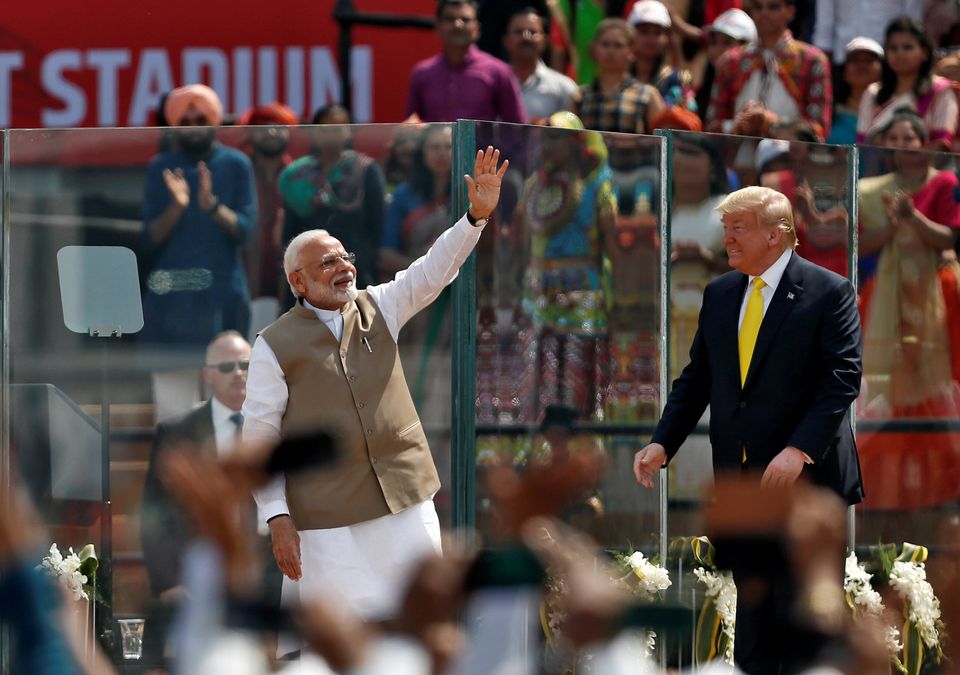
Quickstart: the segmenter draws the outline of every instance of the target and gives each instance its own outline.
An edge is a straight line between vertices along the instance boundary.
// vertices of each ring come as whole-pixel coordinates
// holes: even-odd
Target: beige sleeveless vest
[[[338,459],[332,467],[286,477],[286,498],[296,527],[300,530],[335,528],[354,524],[401,511],[426,499],[439,490],[440,480],[402,371],[397,345],[373,300],[362,290],[356,301],[343,307],[344,328],[340,344],[327,326],[299,303],[260,333],[275,354],[286,379],[289,396],[281,427],[282,436],[301,435],[320,428],[333,433],[338,442]]]

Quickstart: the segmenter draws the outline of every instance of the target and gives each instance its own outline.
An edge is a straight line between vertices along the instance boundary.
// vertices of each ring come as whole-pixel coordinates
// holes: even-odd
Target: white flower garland
[[[637,594],[647,601],[654,601],[657,597],[658,593],[669,588],[672,584],[668,571],[659,565],[654,564],[639,551],[637,551],[628,556],[621,557],[621,564],[628,569],[628,575],[620,580]],[[652,656],[656,645],[656,631],[646,630],[644,643],[646,656]]]
[[[672,585],[668,572],[663,568],[650,562],[641,552],[636,551],[624,560],[639,580],[635,589],[649,600],[654,599],[657,593],[667,589]]]
[[[88,594],[84,591],[83,586],[88,581],[87,576],[80,572],[81,561],[71,547],[67,556],[63,556],[54,542],[50,548],[48,554],[36,568],[59,580],[62,584],[68,588],[75,600],[89,600]]]
[[[939,645],[939,637],[938,625],[941,617],[940,602],[926,578],[924,563],[895,561],[890,576],[890,585],[907,600],[908,612],[907,618],[916,625],[924,645],[929,649],[937,649]]]
[[[706,596],[713,599],[721,622],[721,630],[727,638],[726,648],[723,655],[724,661],[730,665],[734,665],[734,649],[736,617],[737,591],[732,576],[729,572],[720,573],[707,570],[702,567],[696,567],[693,571],[698,580],[706,586]]]
[[[852,602],[855,615],[858,610],[867,615],[878,617],[882,615],[884,608],[880,594],[872,588],[871,581],[873,575],[866,571],[865,566],[859,562],[855,552],[851,552],[845,562],[845,573],[843,587],[844,591]],[[888,625],[885,637],[885,643],[891,657],[897,657],[904,647],[900,642],[900,632],[898,628]]]

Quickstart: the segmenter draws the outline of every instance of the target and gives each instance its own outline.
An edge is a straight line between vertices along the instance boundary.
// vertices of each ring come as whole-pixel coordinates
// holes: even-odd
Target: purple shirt
[[[422,61],[415,66],[412,72],[407,111],[408,116],[415,113],[425,122],[450,122],[459,119],[470,119],[519,123],[527,123],[527,117],[515,77],[507,64],[471,45],[462,62],[457,66],[452,66],[443,53]]]

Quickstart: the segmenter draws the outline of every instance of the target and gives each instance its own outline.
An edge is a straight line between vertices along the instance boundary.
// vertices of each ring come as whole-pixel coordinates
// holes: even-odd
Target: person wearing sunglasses
[[[188,518],[161,482],[160,475],[166,456],[171,450],[192,451],[205,456],[222,456],[231,453],[239,440],[242,423],[241,409],[246,395],[247,376],[250,363],[251,346],[237,331],[227,331],[216,336],[207,346],[202,378],[210,393],[210,399],[185,416],[158,424],[145,483],[140,523],[145,562],[153,596],[157,599],[158,609],[146,623],[144,641],[144,664],[162,666],[163,641],[172,608],[183,599],[184,591],[181,581],[181,560],[193,533]],[[255,527],[251,506],[251,530]],[[275,592],[275,600],[279,602],[279,592]]]
[[[195,351],[198,358],[214,336],[226,329],[247,334],[250,315],[250,297],[240,249],[256,231],[257,209],[253,170],[250,159],[242,152],[216,142],[216,127],[222,123],[223,108],[216,91],[204,85],[194,84],[173,89],[164,101],[164,114],[174,128],[175,147],[152,158],[145,176],[142,241],[152,264],[143,294],[144,328],[139,337],[142,344]]]
[[[465,176],[470,202],[469,211],[439,237],[429,250],[389,282],[357,289],[356,256],[324,230],[309,230],[292,239],[284,255],[284,271],[297,301],[293,308],[261,332],[254,343],[244,406],[244,442],[274,444],[285,438],[322,430],[333,433],[339,440],[335,465],[319,470],[282,475],[255,495],[271,532],[274,556],[283,575],[283,599],[341,596],[348,607],[364,619],[383,619],[396,611],[407,572],[423,554],[440,551],[440,527],[432,496],[440,489],[440,479],[404,375],[397,345],[399,331],[413,316],[431,304],[455,276],[476,245],[499,200],[501,182],[509,162],[499,165],[500,151],[490,147],[477,153],[473,176]]]

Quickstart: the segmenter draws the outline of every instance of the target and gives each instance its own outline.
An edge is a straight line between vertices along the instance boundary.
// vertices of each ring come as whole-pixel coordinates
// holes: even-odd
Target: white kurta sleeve
[[[258,336],[252,350],[246,390],[246,397],[242,409],[244,420],[242,433],[244,442],[278,444],[281,438],[281,423],[288,399],[288,390],[285,378],[275,355],[263,338]],[[269,484],[254,493],[254,497],[265,520],[289,513],[285,495],[285,478],[280,474]]]
[[[415,261],[405,270],[398,272],[393,280],[386,283],[368,287],[367,291],[378,307],[395,341],[403,325],[418,312],[433,302],[446,286],[456,278],[459,270],[479,241],[483,228],[471,226],[465,215],[441,235],[426,253]]]

